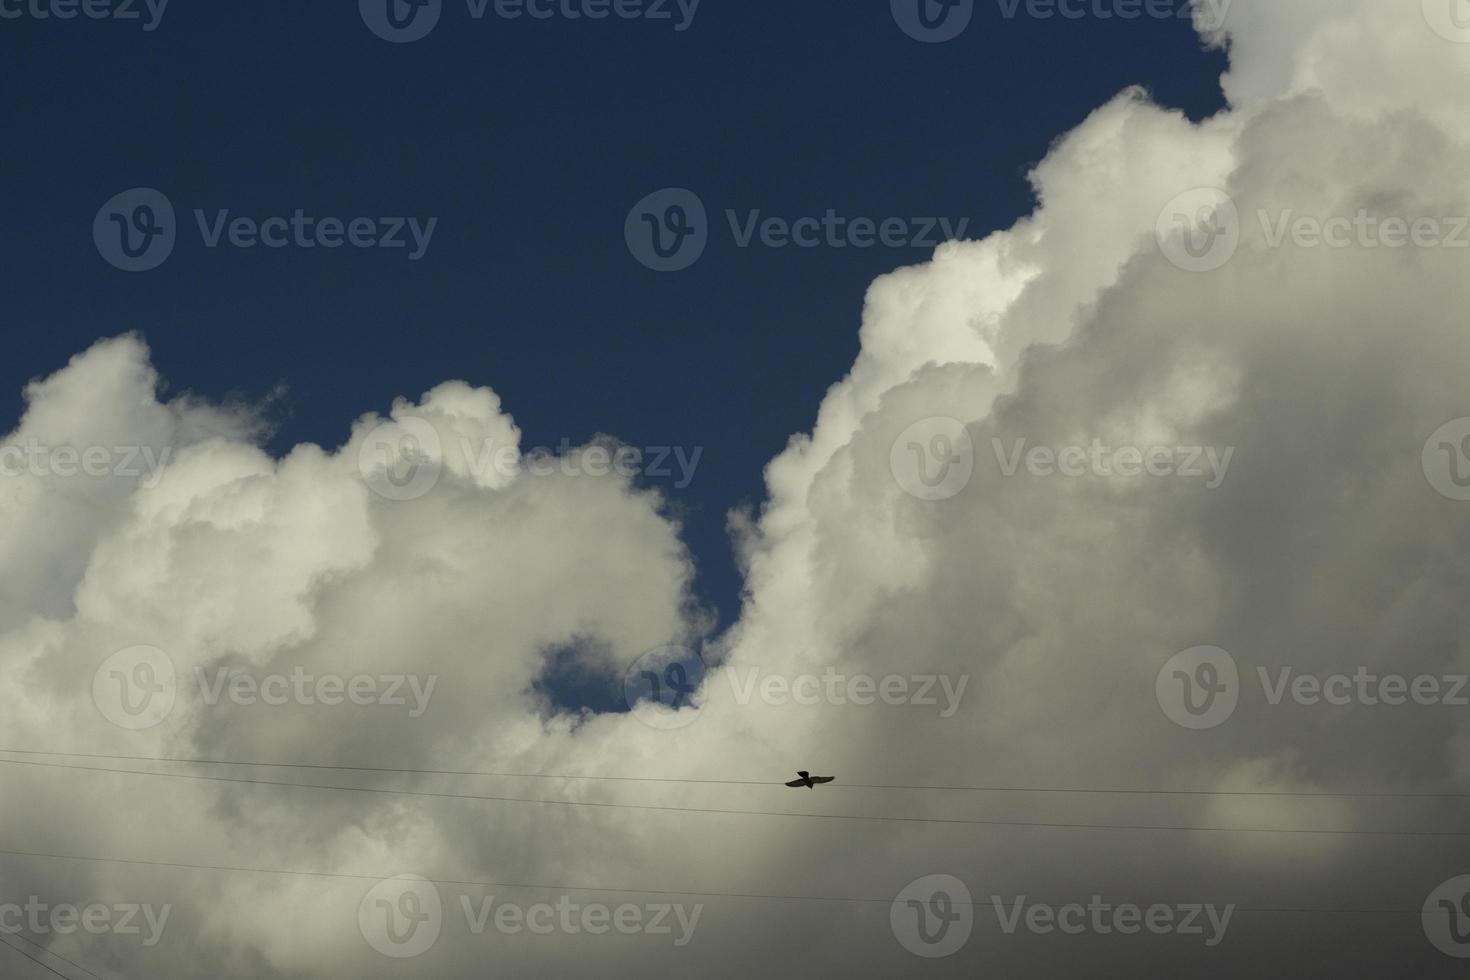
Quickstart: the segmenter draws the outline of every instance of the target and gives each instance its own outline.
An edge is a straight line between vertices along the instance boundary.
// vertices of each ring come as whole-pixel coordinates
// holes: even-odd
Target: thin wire
[[[706,898],[725,898],[770,901],[804,901],[892,905],[894,898],[794,895],[570,885],[558,885],[435,878],[422,878],[436,885],[464,887],[503,888],[561,892],[588,892]],[[139,859],[129,859],[9,849],[0,849],[0,855],[56,860],[189,870],[380,882],[391,879],[393,875],[199,864]],[[1383,909],[1336,909],[1281,907],[1261,907],[1245,908],[1232,906],[1234,912],[1258,914],[1397,915],[1420,915],[1439,914],[1442,910]],[[952,904],[974,906],[982,903],[956,901]]]
[[[6,940],[3,935],[0,935],[0,942],[9,948],[37,964],[49,972],[66,980],[71,980],[73,979],[51,966],[42,960],[23,949]]]
[[[785,783],[760,780],[707,779],[663,777],[650,777],[402,768],[228,760],[218,759],[65,752],[0,748],[1,754],[159,763],[236,766],[350,772],[511,778],[755,786],[781,786]],[[1470,793],[1289,791],[1263,790],[1100,788],[890,784],[835,782],[828,788],[915,791],[961,791],[1007,793],[1184,796],[1188,797],[1213,796],[1319,798],[1451,799],[1470,799]]]
[[[47,947],[33,941],[25,936],[14,932],[11,936],[49,955],[66,963],[78,970],[98,980],[106,980],[94,972]]]
[[[1292,834],[1342,836],[1423,838],[1470,838],[1470,831],[1430,831],[1350,830],[1311,828],[1265,828],[1024,821],[971,818],[941,818],[882,815],[862,815],[697,807],[687,807],[595,801],[558,800],[321,784],[111,768],[7,759],[0,759],[0,764],[203,781],[415,797],[613,809],[808,819],[1013,827],[1080,830],[1117,830],[1146,832]]]

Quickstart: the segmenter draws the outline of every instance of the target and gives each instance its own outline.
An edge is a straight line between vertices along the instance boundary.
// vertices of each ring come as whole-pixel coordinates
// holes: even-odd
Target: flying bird
[[[835,777],[829,776],[811,776],[809,772],[805,771],[798,771],[799,779],[784,783],[788,787],[799,787],[814,788],[815,785],[832,782]]]

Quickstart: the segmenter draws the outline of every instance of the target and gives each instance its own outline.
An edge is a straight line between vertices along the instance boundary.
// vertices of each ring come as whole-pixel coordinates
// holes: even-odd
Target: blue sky
[[[98,337],[140,331],[169,383],[209,396],[259,398],[282,386],[273,450],[308,441],[340,446],[354,417],[453,378],[493,387],[523,430],[525,447],[611,434],[634,446],[704,448],[692,480],[648,478],[667,493],[700,569],[698,591],[730,621],[741,588],[724,529],[728,510],[763,499],[762,468],[793,433],[809,430],[822,394],[853,362],[864,290],[878,274],[929,258],[928,247],[739,247],[725,212],[765,217],[944,218],[974,239],[1010,224],[1034,205],[1024,175],[1055,138],[1124,86],[1138,83],[1197,118],[1218,109],[1222,54],[1203,51],[1187,20],[1007,19],[1000,4],[979,4],[965,33],[946,44],[921,44],[902,33],[885,3],[739,4],[706,0],[683,32],[674,21],[473,18],[452,2],[427,38],[404,45],[378,39],[348,4],[177,4],[148,32],[140,22],[21,19],[4,23],[0,125],[8,135],[4,276],[8,325],[28,338],[7,366],[6,426],[18,418],[23,380],[51,373]],[[301,210],[310,217],[437,217],[429,247],[413,262],[402,249],[205,248],[192,211],[262,219]],[[137,186],[160,189],[178,210],[180,240],[165,264],[147,273],[122,273],[100,259],[90,231],[95,213],[113,195]],[[631,257],[622,233],[630,207],[667,186],[694,190],[710,213],[710,245],[696,264],[678,273],[653,273]]]

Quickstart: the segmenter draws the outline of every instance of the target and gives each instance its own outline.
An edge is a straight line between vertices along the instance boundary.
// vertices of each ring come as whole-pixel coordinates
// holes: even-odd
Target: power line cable
[[[501,888],[558,892],[586,892],[702,898],[725,898],[770,901],[801,901],[891,905],[895,899],[835,896],[791,895],[739,892],[628,888],[620,887],[540,884],[494,881],[436,878],[422,878],[436,885],[458,887]],[[395,875],[269,868],[106,857],[11,849],[0,849],[0,855],[88,863],[100,863],[179,870],[188,870],[357,881],[380,882],[391,879]],[[1445,910],[1314,908],[1292,907],[1243,907],[1231,905],[1235,912],[1258,914],[1389,915],[1420,916],[1438,913]],[[956,905],[975,905],[984,903],[954,901]]]
[[[0,934],[0,942],[9,948],[42,967],[52,974],[63,978],[63,980],[73,980],[70,977],[56,969],[36,956],[17,946]]]
[[[1078,830],[1112,830],[1146,832],[1287,834],[1342,836],[1424,838],[1470,838],[1470,831],[1427,831],[1360,829],[1221,827],[1206,826],[1143,824],[1107,824],[1079,822],[1005,820],[982,818],[947,818],[889,815],[867,815],[754,810],[731,808],[690,807],[598,801],[560,800],[368,787],[358,787],[182,773],[159,772],[9,759],[0,759],[0,764],[225,783],[273,786],[312,790],[556,806],[805,819],[934,824]]]
[[[78,970],[98,980],[106,980],[94,972],[47,947],[33,941],[25,936],[18,933],[11,933],[12,938],[18,939],[26,944],[68,964]]]
[[[4,754],[138,762],[278,768],[327,771],[480,777],[752,786],[785,786],[780,781],[689,778],[405,768],[231,760],[201,758],[65,752],[0,748]],[[986,785],[937,785],[857,783],[839,781],[829,785],[829,789],[868,789],[910,791],[960,791],[1008,793],[1120,795],[1197,797],[1214,796],[1310,798],[1453,799],[1470,799],[1470,792],[1322,791],[1109,788],[1105,787],[1053,787]]]

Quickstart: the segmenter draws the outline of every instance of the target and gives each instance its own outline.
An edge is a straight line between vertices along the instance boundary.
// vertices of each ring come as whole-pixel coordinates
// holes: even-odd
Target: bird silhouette
[[[828,783],[834,781],[835,777],[829,776],[811,776],[809,772],[805,771],[798,771],[799,779],[791,781],[785,783],[786,786],[795,788],[799,787],[812,788],[818,784]]]

